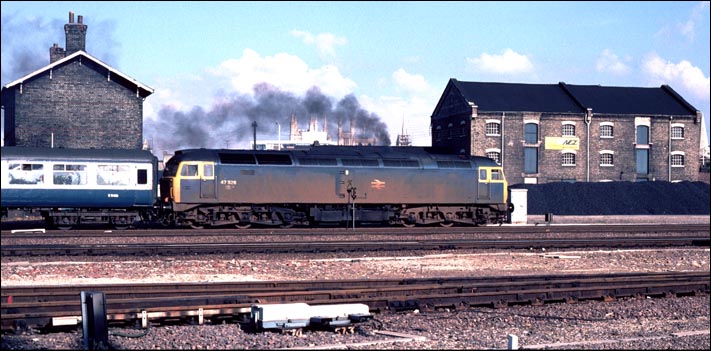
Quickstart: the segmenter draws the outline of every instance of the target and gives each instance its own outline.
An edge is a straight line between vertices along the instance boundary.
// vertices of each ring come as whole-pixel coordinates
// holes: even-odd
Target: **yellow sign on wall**
[[[550,150],[579,150],[580,139],[577,137],[545,137],[545,149]]]

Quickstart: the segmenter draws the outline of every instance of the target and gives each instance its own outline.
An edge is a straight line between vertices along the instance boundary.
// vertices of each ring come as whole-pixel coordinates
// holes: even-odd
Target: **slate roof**
[[[617,114],[660,115],[696,115],[697,110],[667,85],[656,88],[624,87],[614,87],[595,85],[572,85],[564,83],[550,84],[499,83],[491,82],[468,82],[450,79],[449,84],[457,89],[468,102],[476,105],[481,112],[505,111],[528,112],[570,113],[583,113],[590,107],[594,113]]]
[[[449,80],[457,87],[466,100],[478,106],[479,111],[525,111],[548,112],[570,112],[579,113],[586,111],[580,106],[562,89],[558,85],[507,83],[468,82]]]
[[[3,86],[2,91],[9,89],[17,85],[30,80],[46,71],[63,65],[74,60],[85,60],[82,62],[93,63],[96,67],[100,67],[105,70],[111,72],[111,79],[131,88],[136,88],[139,92],[141,97],[146,97],[154,92],[154,89],[141,83],[127,75],[106,64],[94,57],[84,51],[80,50],[60,60],[54,62]],[[88,58],[89,62],[86,61]]]

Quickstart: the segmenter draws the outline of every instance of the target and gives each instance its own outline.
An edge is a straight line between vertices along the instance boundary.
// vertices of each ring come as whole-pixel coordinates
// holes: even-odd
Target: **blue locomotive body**
[[[171,207],[177,222],[195,226],[233,224],[240,226],[255,224],[288,226],[295,224],[334,223],[354,220],[362,222],[379,222],[404,225],[427,224],[451,225],[455,223],[478,224],[502,222],[509,208],[507,184],[501,167],[489,158],[439,154],[425,147],[355,147],[315,146],[305,150],[269,151],[192,149],[179,151],[168,162],[161,181],[161,194],[163,201]]]
[[[118,228],[127,227],[135,221],[149,215],[155,203],[157,188],[157,158],[148,151],[134,150],[56,149],[40,148],[3,147],[2,152],[1,176],[2,194],[1,204],[4,217],[11,211],[38,212],[50,223],[66,229],[80,223],[112,223]]]

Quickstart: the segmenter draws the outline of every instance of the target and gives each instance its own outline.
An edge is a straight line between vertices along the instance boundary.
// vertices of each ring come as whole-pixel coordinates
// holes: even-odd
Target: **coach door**
[[[216,198],[215,189],[214,162],[203,162],[202,165],[202,171],[200,175],[200,197],[206,199],[212,199]]]

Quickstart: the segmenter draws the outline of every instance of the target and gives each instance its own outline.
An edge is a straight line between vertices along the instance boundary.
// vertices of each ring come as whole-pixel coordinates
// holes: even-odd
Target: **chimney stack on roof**
[[[50,57],[50,64],[60,60],[65,57],[65,52],[63,48],[59,47],[57,43],[54,43],[52,47],[49,49]]]
[[[87,26],[83,24],[83,16],[78,16],[78,23],[74,23],[74,13],[70,11],[69,14],[69,23],[65,24],[64,28],[66,36],[66,51],[65,55],[70,55],[78,51],[85,51],[86,35]]]

